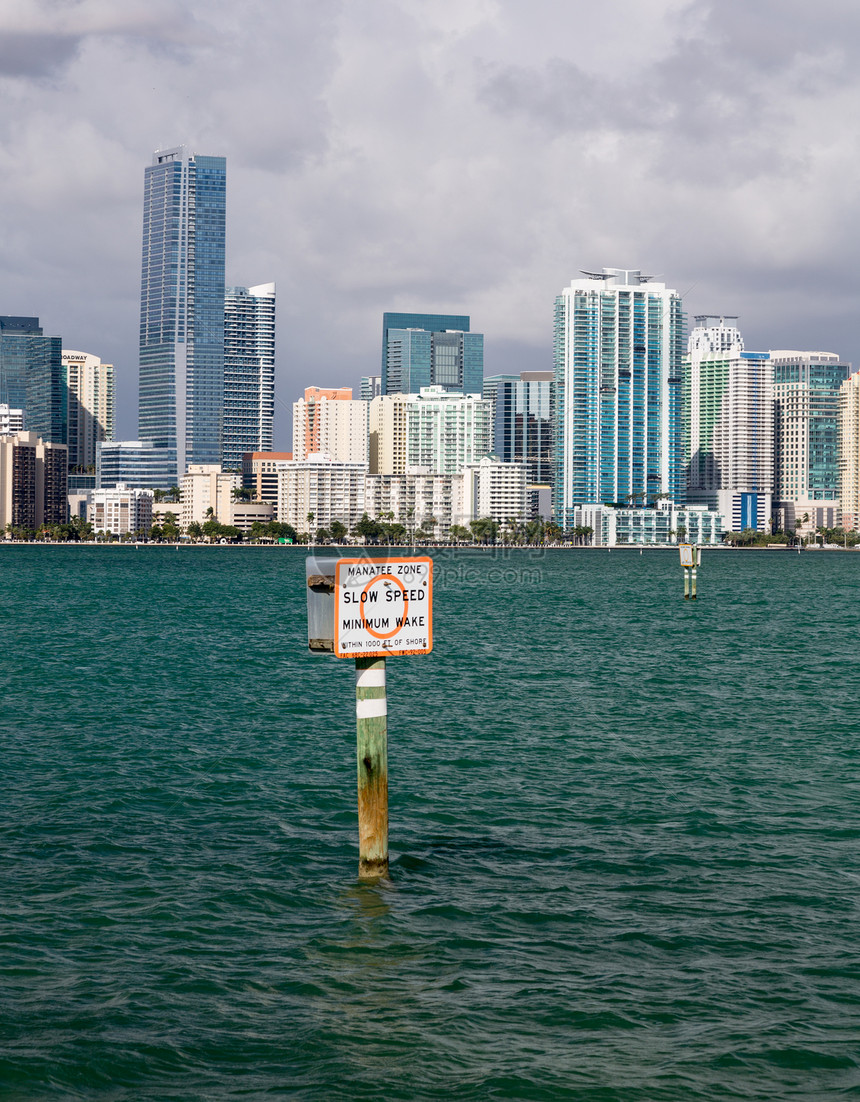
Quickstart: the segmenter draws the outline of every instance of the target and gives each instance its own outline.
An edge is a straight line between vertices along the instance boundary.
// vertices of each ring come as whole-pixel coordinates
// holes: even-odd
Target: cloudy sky
[[[688,313],[738,313],[748,347],[826,349],[858,362],[858,169],[860,165],[860,2],[849,0],[509,0],[0,0],[0,314],[39,314],[46,331],[118,365],[120,435],[136,435],[138,293],[143,174],[154,149],[183,143],[228,158],[228,284],[278,283],[278,399],[275,446],[289,446],[289,404],[305,385],[352,385],[379,368],[382,311],[395,309],[467,313],[486,336],[486,373],[550,367],[553,298],[582,268],[637,267],[682,292]]]

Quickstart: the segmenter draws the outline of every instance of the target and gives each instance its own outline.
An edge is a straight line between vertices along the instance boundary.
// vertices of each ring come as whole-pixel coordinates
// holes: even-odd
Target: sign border
[[[375,657],[386,657],[416,655],[423,655],[431,653],[433,648],[433,559],[429,556],[402,556],[385,558],[370,558],[366,557],[337,559],[335,570],[335,599],[333,645],[334,656],[341,659]],[[427,627],[429,647],[420,649],[392,649],[384,647],[369,651],[352,651],[348,653],[339,653],[339,615],[340,571],[342,566],[363,564],[368,565],[384,565],[402,562],[426,563],[429,567],[428,580],[429,623]],[[385,573],[380,573],[376,577],[385,577]],[[389,575],[396,581],[396,575]]]

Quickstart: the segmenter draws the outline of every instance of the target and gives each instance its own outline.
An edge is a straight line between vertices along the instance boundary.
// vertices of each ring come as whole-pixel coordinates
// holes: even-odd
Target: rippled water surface
[[[306,653],[304,554],[296,549],[0,547],[3,582],[0,735],[0,1098],[129,1100],[297,1098],[671,1100],[860,1098],[860,703],[860,553],[706,552],[697,603],[684,602],[677,553],[600,551],[437,555],[434,654],[388,662],[392,881],[376,885],[357,882],[353,664]]]

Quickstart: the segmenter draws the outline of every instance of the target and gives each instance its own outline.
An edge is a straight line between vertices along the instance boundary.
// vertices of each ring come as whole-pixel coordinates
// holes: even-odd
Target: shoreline
[[[525,552],[543,551],[600,552],[677,552],[680,544],[620,544],[608,546],[585,546],[562,544],[448,544],[426,545],[392,544],[369,545],[337,544],[316,544],[206,543],[139,541],[20,541],[2,540],[0,547],[69,547],[82,548],[208,550],[254,550],[346,552],[354,552],[367,550],[380,553],[393,551],[425,554],[437,551],[478,551],[495,552],[502,551]],[[781,544],[737,547],[723,544],[696,545],[711,552],[763,552],[776,551],[796,553],[819,552],[847,552],[860,551],[860,544],[854,547],[829,546],[800,548]]]

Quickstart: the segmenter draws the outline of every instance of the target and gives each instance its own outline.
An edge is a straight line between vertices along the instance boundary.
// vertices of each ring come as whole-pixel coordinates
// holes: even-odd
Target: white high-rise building
[[[451,525],[458,522],[457,512],[460,508],[462,475],[451,475],[410,473],[401,475],[368,475],[366,480],[365,510],[370,518],[391,520],[404,526],[411,535],[421,531],[432,534],[438,540],[448,536]]]
[[[529,517],[527,490],[527,470],[524,464],[503,462],[495,457],[485,457],[479,463],[467,466],[463,473],[462,492],[459,523],[466,525],[472,520],[489,518],[502,525],[510,521],[523,524]]]
[[[860,371],[850,375],[842,384],[840,391],[840,497],[843,527],[847,530],[860,531]]]
[[[234,489],[241,487],[241,475],[233,472],[223,472],[218,464],[190,464],[180,483],[181,524],[184,529],[192,522],[201,524],[210,519],[226,524],[230,523]]]
[[[368,456],[368,402],[352,399],[352,389],[324,390],[315,387],[306,389],[305,395],[293,403],[293,460],[305,460],[312,454],[327,454],[336,462],[366,463]]]
[[[407,412],[412,396],[403,394],[376,397],[369,404],[369,473],[390,476],[405,475],[407,463]]]
[[[769,355],[772,364],[775,408],[775,432],[774,519],[781,530],[797,530],[807,535],[818,527],[835,528],[841,524],[840,482],[840,389],[848,377],[851,366],[832,353],[783,350],[772,350]]]
[[[763,531],[770,529],[774,478],[774,422],[773,367],[768,353],[746,351],[734,318],[699,316],[690,335],[684,366],[683,412],[685,461],[687,473],[687,501],[718,509],[728,530],[738,531],[750,528]]]
[[[334,461],[328,455],[312,453],[306,459],[284,462],[278,466],[278,495],[277,516],[278,522],[291,524],[299,533],[308,532],[312,534],[321,528],[329,529],[333,522],[338,521],[350,529],[360,520],[365,509],[365,482],[367,471],[367,463]]]
[[[425,473],[430,474],[455,474],[490,454],[492,445],[492,403],[477,394],[465,394],[448,391],[442,386],[422,387],[418,394],[381,396],[370,403],[370,469],[372,473],[385,474]]]
[[[99,357],[85,352],[62,349],[62,359],[68,390],[68,444],[70,469],[96,467],[96,447],[99,442],[113,441],[115,428],[115,372],[113,364],[103,363]]]
[[[151,490],[130,487],[120,483],[111,488],[91,490],[88,518],[95,532],[106,532],[115,535],[124,535],[130,533],[148,534],[153,522],[153,504],[154,496]]]
[[[245,452],[271,451],[273,438],[275,356],[275,316],[276,290],[274,282],[251,287],[227,287],[225,297],[224,336],[224,401],[222,439],[222,467],[227,470],[241,471]]]
[[[407,407],[407,469],[420,469],[429,473],[449,474],[460,473],[470,464],[474,464],[490,454],[492,446],[492,403],[478,394],[461,394],[444,390],[444,386],[437,385],[422,388]]]
[[[24,418],[22,409],[11,408],[8,404],[0,403],[0,435],[5,435],[24,431]]]

